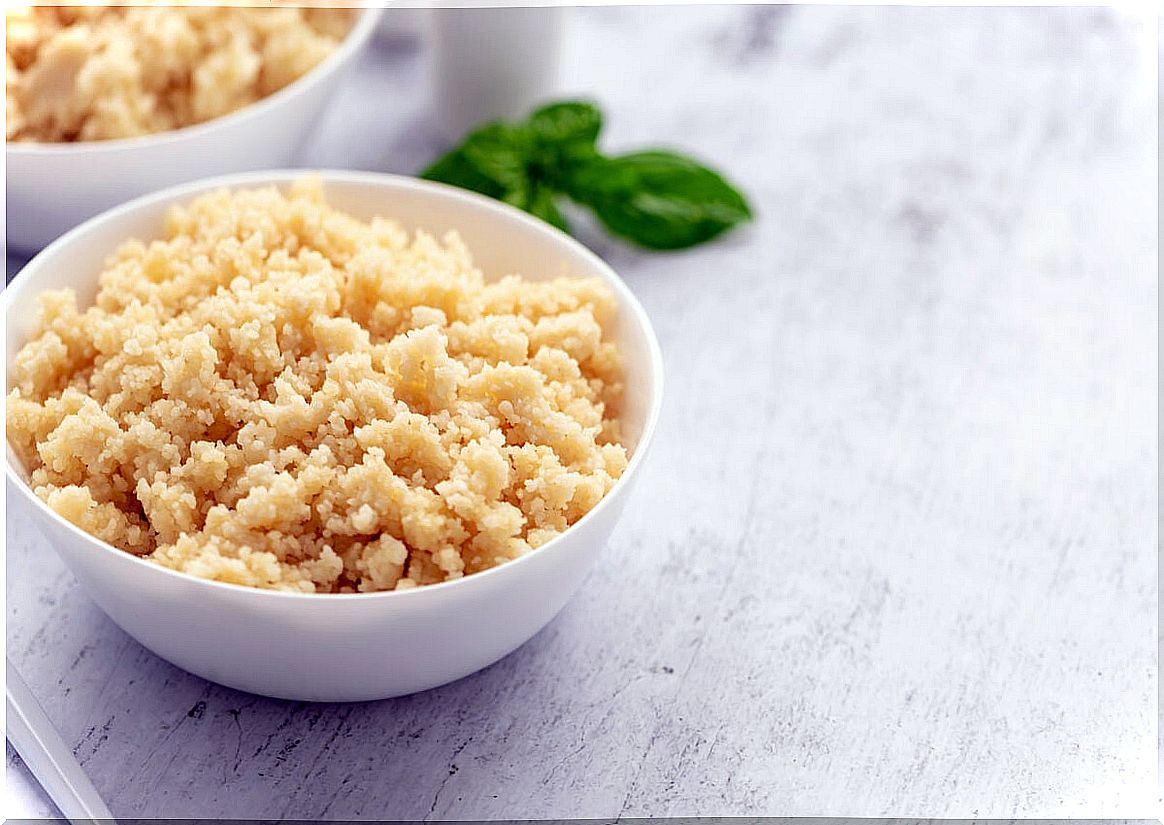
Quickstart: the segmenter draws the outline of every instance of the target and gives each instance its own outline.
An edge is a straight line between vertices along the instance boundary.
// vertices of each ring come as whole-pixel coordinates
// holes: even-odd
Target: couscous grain
[[[457,236],[410,235],[390,220],[361,221],[329,206],[319,181],[308,178],[284,194],[274,188],[209,193],[171,211],[162,240],[125,242],[103,268],[94,307],[80,309],[72,290],[50,291],[41,296],[39,329],[15,357],[6,412],[8,440],[30,472],[31,488],[56,512],[95,536],[127,552],[196,576],[262,588],[325,593],[405,589],[458,578],[520,556],[566,530],[605,496],[627,466],[617,421],[622,385],[619,354],[608,333],[616,308],[608,287],[597,279],[526,280],[513,275],[488,283]]]
[[[6,8],[6,140],[26,142],[93,141],[132,137],[179,128],[225,115],[283,88],[322,61],[343,40],[354,18],[352,9],[248,8],[212,5],[201,7],[60,5]]]

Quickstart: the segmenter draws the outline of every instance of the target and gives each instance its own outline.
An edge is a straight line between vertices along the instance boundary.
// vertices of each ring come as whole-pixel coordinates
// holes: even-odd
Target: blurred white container
[[[455,141],[473,127],[492,119],[514,119],[524,116],[530,109],[552,97],[558,85],[564,16],[568,9],[559,6],[549,7],[455,7],[449,2],[428,10],[426,53],[433,113],[437,127],[448,140]]]
[[[379,36],[393,38],[419,38],[423,36],[428,12],[427,8],[413,5],[403,6],[390,1],[383,9],[377,31]]]

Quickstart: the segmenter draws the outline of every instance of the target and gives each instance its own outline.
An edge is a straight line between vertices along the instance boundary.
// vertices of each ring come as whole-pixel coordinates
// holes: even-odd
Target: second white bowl
[[[308,73],[271,95],[223,117],[176,130],[127,139],[70,143],[6,143],[7,243],[11,249],[33,252],[84,220],[108,208],[160,188],[213,175],[289,166],[338,84],[378,25],[381,8],[364,9],[351,31],[332,54]]]

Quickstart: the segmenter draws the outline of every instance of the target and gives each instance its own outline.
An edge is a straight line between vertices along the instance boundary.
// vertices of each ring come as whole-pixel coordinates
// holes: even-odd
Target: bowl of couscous
[[[649,320],[631,292],[608,266],[569,236],[505,204],[439,184],[373,173],[288,171],[243,174],[178,186],[113,209],[69,232],[34,258],[5,291],[8,373],[6,420],[10,501],[34,521],[96,603],[140,643],[182,668],[238,689],[284,698],[333,701],[375,699],[415,692],[465,676],[515,649],[551,619],[580,584],[614,527],[650,441],[662,401],[662,360]]]
[[[163,187],[218,174],[288,166],[344,74],[376,29],[381,9],[205,6],[175,7],[157,4],[140,6],[6,6],[6,103],[7,245],[18,250],[35,251],[73,226],[105,209]]]

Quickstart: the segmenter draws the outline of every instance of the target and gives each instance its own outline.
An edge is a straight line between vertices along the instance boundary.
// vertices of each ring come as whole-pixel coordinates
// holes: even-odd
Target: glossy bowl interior
[[[385,698],[430,688],[470,674],[509,653],[550,621],[584,579],[616,523],[645,456],[661,406],[663,374],[659,347],[645,312],[621,279],[599,258],[565,234],[507,205],[453,187],[390,175],[321,171],[329,202],[364,219],[380,215],[436,233],[457,229],[488,278],[516,272],[534,280],[557,276],[597,276],[609,282],[620,306],[615,335],[624,356],[627,392],[623,419],[631,460],[622,478],[594,509],[563,534],[525,557],[461,579],[408,591],[349,595],[281,593],[208,581],[156,565],[104,544],[65,521],[33,494],[10,448],[7,452],[6,475],[14,517],[30,517],[96,603],[127,632],[163,658],[202,677],[247,691],[296,700],[343,701]],[[82,306],[92,302],[103,260],[123,239],[158,237],[167,206],[220,186],[289,185],[302,171],[280,171],[229,176],[176,187],[113,209],[66,234],[31,261],[4,292],[7,365],[34,329],[36,297],[43,289],[72,287]]]
[[[347,36],[325,60],[283,89],[223,117],[171,131],[125,139],[69,143],[6,143],[6,229],[9,248],[33,252],[84,220],[118,204],[163,187],[215,175],[290,166],[298,149],[310,134],[328,100],[378,26],[382,8],[364,9]]]

